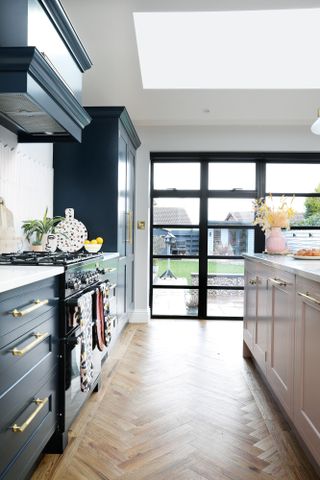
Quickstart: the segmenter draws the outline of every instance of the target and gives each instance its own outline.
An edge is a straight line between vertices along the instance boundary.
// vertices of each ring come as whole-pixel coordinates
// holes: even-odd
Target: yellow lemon
[[[97,244],[98,243],[97,240],[93,239],[93,241],[92,239],[90,243],[93,244]]]
[[[86,240],[85,239],[84,244],[90,244],[90,240]]]
[[[99,244],[103,244],[103,238],[101,237],[97,237],[96,240],[97,243]]]

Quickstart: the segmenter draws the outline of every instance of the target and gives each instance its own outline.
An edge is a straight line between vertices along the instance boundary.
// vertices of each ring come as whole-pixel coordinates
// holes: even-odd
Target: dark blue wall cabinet
[[[90,122],[90,118],[81,105],[82,73],[91,67],[91,62],[59,1],[55,0],[1,0],[0,5],[0,123],[19,135],[19,141],[46,141],[75,139],[80,141],[83,128]]]
[[[117,306],[118,315],[127,314],[133,307],[134,229],[134,166],[136,149],[140,146],[140,141],[128,114],[124,107],[86,107],[87,111],[92,118],[92,123],[84,130],[82,144],[70,143],[54,144],[54,210],[56,215],[63,214],[66,207],[74,207],[78,218],[87,226],[91,239],[101,235],[104,239],[103,251],[116,252],[120,254],[118,275]]]

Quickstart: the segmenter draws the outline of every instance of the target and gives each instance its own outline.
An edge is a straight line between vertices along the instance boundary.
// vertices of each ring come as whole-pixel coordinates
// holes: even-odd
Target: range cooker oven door
[[[97,347],[94,349],[92,358],[93,364],[93,379],[91,389],[88,393],[81,390],[80,367],[81,345],[81,340],[82,336],[80,328],[77,328],[70,333],[64,340],[65,370],[65,418],[64,431],[67,431],[69,427],[79,412],[79,411],[97,384],[98,378],[101,371],[101,354]]]

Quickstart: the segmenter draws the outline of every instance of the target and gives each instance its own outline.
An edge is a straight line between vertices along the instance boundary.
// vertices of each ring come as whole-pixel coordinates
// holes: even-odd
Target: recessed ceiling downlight
[[[133,14],[136,34],[143,88],[148,89],[299,89],[320,88],[320,70],[318,66],[318,30],[320,22],[320,8],[306,9],[206,12],[137,12]]]

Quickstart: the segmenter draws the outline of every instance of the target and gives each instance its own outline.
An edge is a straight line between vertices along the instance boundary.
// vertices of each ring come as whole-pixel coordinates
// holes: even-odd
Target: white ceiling
[[[170,11],[196,11],[291,8],[320,8],[320,0],[174,0],[61,0],[93,62],[93,67],[85,74],[83,104],[88,105],[125,105],[136,125],[308,125],[314,121],[320,102],[320,89],[306,90],[143,90],[140,72],[133,20],[133,12]],[[314,58],[315,62],[320,64],[319,58]]]

